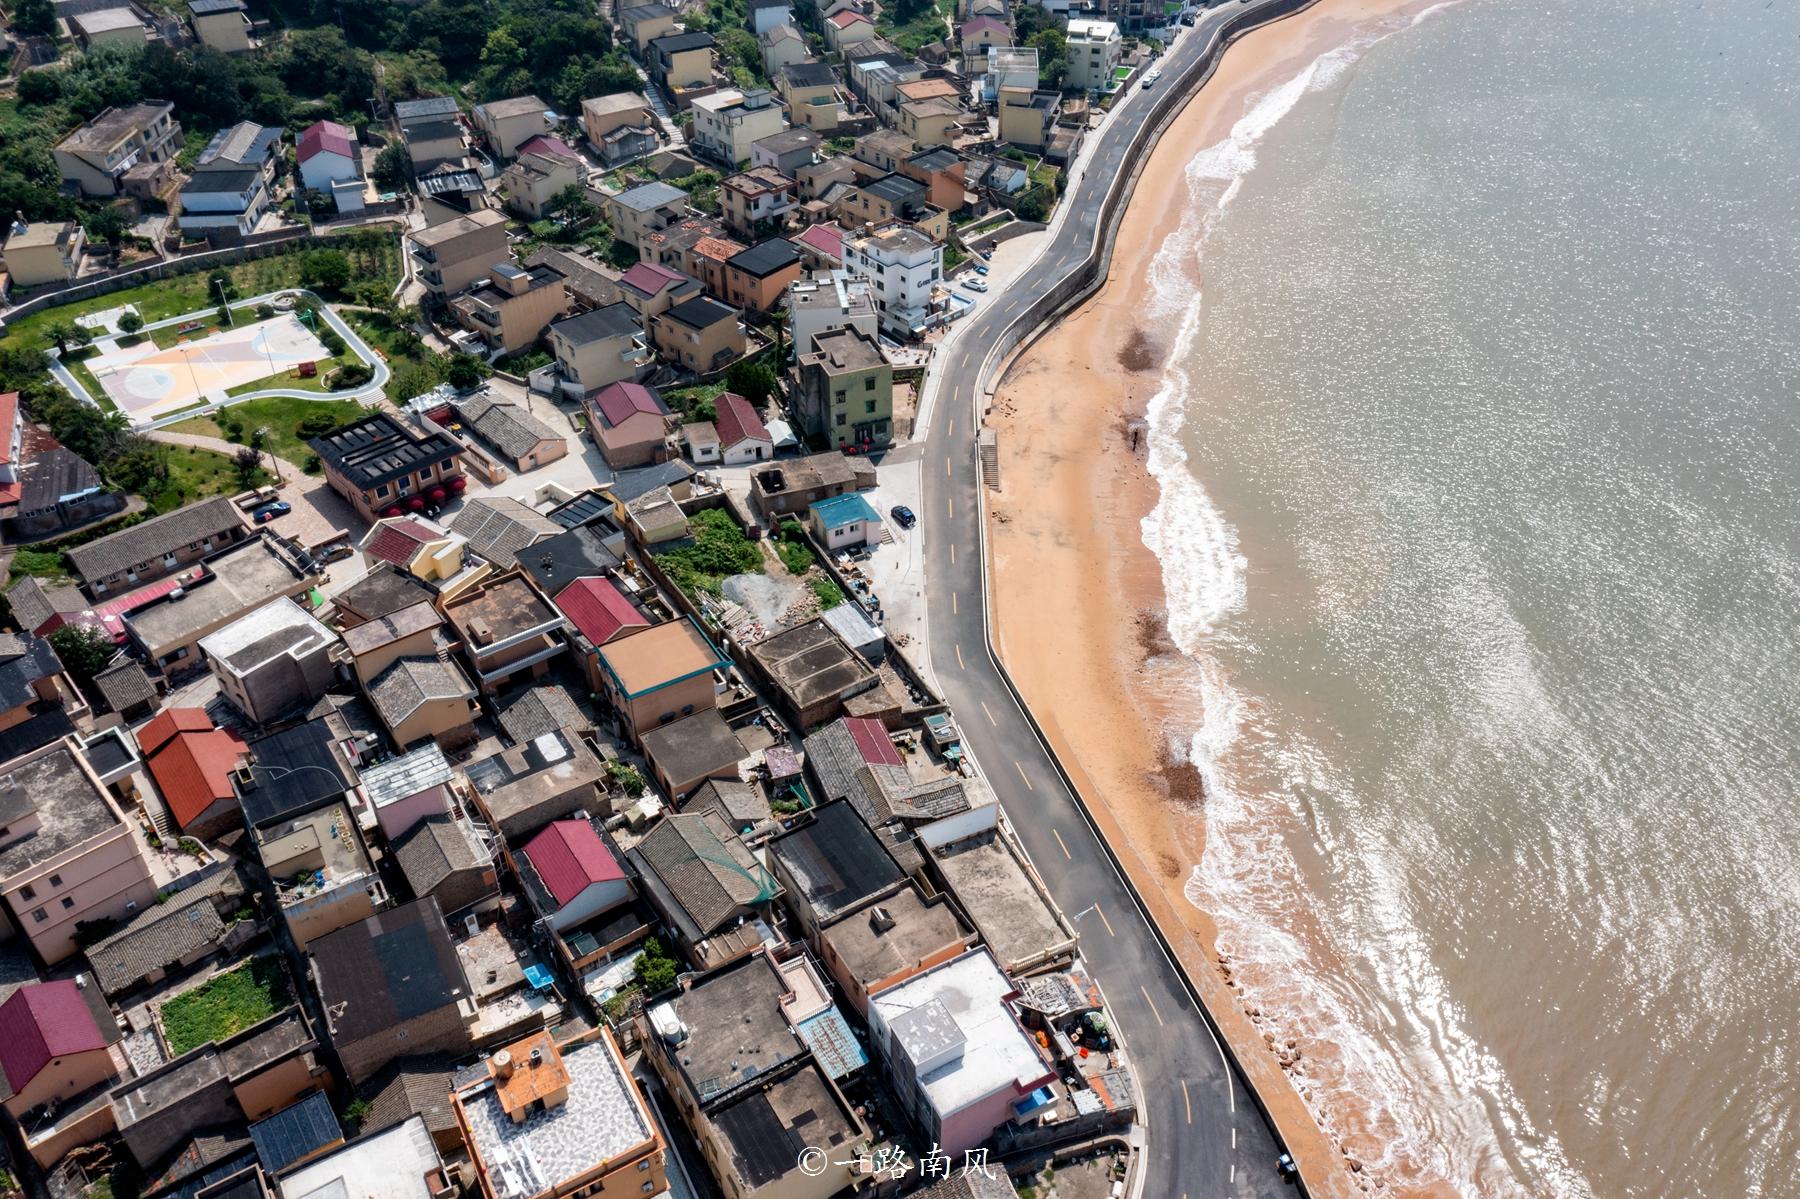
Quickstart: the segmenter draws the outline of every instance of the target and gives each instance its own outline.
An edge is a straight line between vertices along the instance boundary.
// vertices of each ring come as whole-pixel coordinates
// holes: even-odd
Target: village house
[[[781,109],[766,89],[744,91],[725,89],[694,100],[692,107],[694,118],[690,144],[695,151],[729,167],[736,167],[749,161],[753,142],[782,130],[785,126]]]
[[[569,453],[567,440],[524,407],[486,391],[456,403],[455,408],[466,425],[516,472],[524,473],[561,459]]]
[[[792,180],[794,171],[815,161],[824,146],[824,138],[817,132],[796,122],[795,126],[752,143],[751,167],[769,167]]]
[[[246,743],[234,732],[216,727],[210,715],[198,708],[172,708],[162,711],[137,731],[136,742],[166,809],[180,833],[209,841],[243,824],[231,775],[246,758]]]
[[[791,63],[782,67],[774,75],[776,87],[787,107],[788,118],[792,124],[822,134],[828,134],[838,128],[845,115],[840,81],[837,72],[829,64],[808,61]]]
[[[40,1168],[50,1168],[73,1146],[89,1143],[113,1132],[114,1123],[104,1089],[126,1072],[118,1024],[101,989],[82,976],[43,982],[29,982],[15,990],[0,1007],[0,1078],[5,1082],[5,1108],[19,1124],[29,1151]],[[27,1120],[35,1110],[41,1118]]]
[[[421,176],[442,165],[462,166],[467,158],[467,141],[455,98],[440,96],[395,102],[392,109],[415,172]]]
[[[834,52],[841,54],[856,43],[869,41],[876,37],[876,27],[869,17],[853,9],[844,9],[833,14],[823,22],[823,31],[827,47]]]
[[[881,519],[867,499],[860,492],[815,502],[809,509],[809,527],[828,551],[860,550],[879,544],[883,527]]]
[[[250,32],[251,24],[245,0],[189,0],[190,24],[198,41],[208,48],[227,53],[245,53],[257,48]]]
[[[471,111],[471,121],[492,153],[502,161],[513,158],[521,144],[550,132],[549,107],[535,95],[526,95],[475,105]]]
[[[468,501],[451,523],[451,529],[467,537],[472,549],[497,569],[506,570],[518,564],[518,555],[538,542],[562,533],[562,527],[517,499],[504,496],[482,496]]]
[[[435,814],[419,820],[391,841],[393,855],[414,894],[420,898],[433,897],[450,920],[467,913],[491,910],[500,904],[497,863],[492,851],[468,821],[448,814]]]
[[[745,354],[748,348],[747,334],[737,310],[705,297],[696,297],[651,317],[651,335],[658,352],[667,359],[700,374],[710,374],[721,370]],[[799,270],[796,260],[794,274]]]
[[[561,275],[546,267],[522,268],[508,260],[491,265],[487,280],[480,281],[450,301],[449,308],[459,327],[475,336],[489,353],[516,354],[531,347],[540,339],[551,322],[568,311],[569,303]]]
[[[506,218],[502,213],[488,209],[480,209],[407,234],[418,266],[418,276],[431,296],[442,301],[487,277],[495,265],[510,260],[511,252],[506,233]]]
[[[728,302],[737,308],[762,313],[772,312],[781,302],[789,285],[800,277],[802,270],[800,253],[791,241],[779,237],[768,239],[738,253],[725,262],[725,280]]]
[[[703,237],[688,251],[687,271],[702,282],[708,295],[721,300],[728,299],[728,285],[726,281],[726,263],[747,248],[741,243],[726,237]]]
[[[632,246],[646,257],[651,253],[647,237],[682,219],[687,209],[687,193],[667,183],[652,182],[638,185],[620,193],[606,197],[602,206],[616,239]]]
[[[386,563],[423,582],[445,582],[464,570],[466,541],[462,538],[423,516],[407,515],[377,519],[357,546],[371,570],[381,563]]]
[[[586,400],[589,431],[608,466],[615,471],[660,461],[666,456],[669,412],[654,390],[634,382],[619,381],[589,395]]]
[[[146,46],[149,41],[149,31],[140,17],[132,8],[122,5],[115,7],[100,7],[81,12],[72,12],[65,19],[69,31],[84,49],[91,51],[110,47],[129,50]]]
[[[834,222],[822,222],[810,226],[790,239],[799,251],[805,271],[818,275],[825,275],[839,270],[842,265],[842,240],[845,230]]]
[[[780,231],[787,215],[795,205],[794,181],[770,166],[753,167],[749,170],[728,177],[720,184],[720,201],[726,226],[740,236],[748,238],[765,237]]]
[[[469,764],[464,770],[488,825],[510,845],[520,845],[548,823],[584,811],[592,813],[600,809],[600,786],[606,775],[605,764],[585,737],[574,731],[558,728]]]
[[[267,875],[273,880],[284,923],[296,947],[304,951],[312,942],[363,920],[387,904],[387,895],[348,807],[340,800],[251,829],[251,837]]]
[[[898,704],[873,668],[824,620],[816,618],[761,639],[749,646],[749,658],[794,722],[802,733],[846,714],[880,718],[898,715]]]
[[[1022,88],[1002,88],[998,96],[999,132],[1001,142],[1030,149],[1043,150],[1048,146],[1061,103],[1061,93],[1047,90],[1029,91]]]
[[[14,928],[22,931],[38,958],[51,966],[77,952],[76,931],[82,923],[123,920],[153,900],[156,889],[139,843],[112,796],[69,741],[53,742],[6,764],[0,782],[0,895]]]
[[[444,604],[443,613],[457,633],[480,690],[490,695],[509,682],[541,678],[549,671],[549,660],[564,652],[567,644],[561,639],[562,619],[517,570],[484,579],[478,587]]]
[[[310,126],[300,134],[296,144],[296,159],[302,188],[332,196],[340,213],[360,211],[364,204],[363,196],[365,180],[356,133],[353,127],[322,119]]]
[[[773,439],[753,405],[743,396],[727,391],[716,397],[714,423],[722,464],[732,466],[767,460],[773,457]]]
[[[939,322],[947,299],[942,280],[943,246],[917,230],[905,225],[891,225],[874,230],[851,234],[844,239],[845,271],[871,280],[884,331],[901,338],[915,337]]]
[[[651,77],[667,92],[679,100],[682,92],[709,86],[713,81],[712,57],[715,40],[710,33],[696,31],[665,34],[655,37],[648,43],[646,65]]]
[[[904,161],[899,168],[900,173],[923,184],[926,188],[925,203],[949,213],[960,211],[966,203],[965,179],[966,165],[960,155],[945,147],[935,147],[920,151]]]
[[[870,280],[837,270],[826,275],[800,279],[791,284],[788,291],[789,333],[794,358],[798,360],[813,351],[815,337],[821,332],[849,327],[858,330],[873,340],[878,336],[879,314]]]
[[[201,666],[199,640],[269,602],[272,596],[300,597],[311,589],[313,582],[286,549],[269,539],[258,536],[213,558],[181,580],[155,585],[155,597],[121,617],[128,642],[153,670],[170,677]]]
[[[557,138],[538,136],[521,145],[517,157],[502,174],[500,184],[506,195],[508,205],[517,213],[533,220],[544,219],[552,214],[552,206],[569,187],[583,185],[587,169],[577,154]]]
[[[792,25],[780,24],[758,35],[758,43],[765,74],[773,78],[787,66],[807,61],[811,59],[811,48],[802,33]]]
[[[632,888],[627,876],[589,820],[569,819],[550,822],[516,856],[525,893],[550,928],[561,933],[631,900]]]
[[[615,383],[634,381],[653,361],[635,310],[623,301],[554,321],[548,329],[548,342],[555,357],[557,378],[564,393],[578,395],[596,392]]]
[[[818,929],[814,950],[855,1011],[866,1018],[871,998],[967,951],[978,939],[944,894],[927,899],[915,883],[891,893],[869,899]]]
[[[1123,38],[1118,25],[1113,21],[1088,18],[1070,18],[1066,31],[1067,64],[1064,79],[1064,87],[1098,91],[1109,88],[1123,51]]]
[[[838,449],[853,447],[864,453],[888,446],[893,434],[893,369],[876,338],[860,327],[845,325],[808,333],[812,348],[798,357],[792,408],[801,431],[811,441],[821,440]]]
[[[340,630],[344,645],[351,658],[352,669],[365,688],[400,658],[434,657],[454,649],[456,642],[449,634],[431,594],[416,595],[406,594],[410,602],[401,607],[360,621]]]
[[[783,516],[803,514],[813,502],[850,491],[872,489],[876,483],[874,466],[862,458],[851,459],[839,451],[831,450],[797,459],[773,463],[752,473],[751,503],[753,508],[772,524]]]
[[[597,151],[603,148],[609,135],[618,129],[635,127],[655,130],[657,123],[654,111],[642,94],[634,92],[622,92],[599,97],[584,99],[581,106],[581,118],[583,130],[589,142]],[[669,12],[669,25],[673,26],[673,14]]]
[[[14,288],[28,289],[73,281],[80,268],[86,242],[84,228],[75,221],[42,221],[30,224],[15,222],[11,224],[3,252],[5,271]]]
[[[622,733],[636,741],[647,730],[716,704],[715,672],[730,665],[691,618],[670,621],[596,647],[597,687],[619,722]]]
[[[88,590],[96,599],[168,576],[233,547],[251,536],[252,530],[235,504],[228,497],[213,497],[69,549],[66,556]]]
[[[267,603],[197,642],[202,656],[220,683],[221,693],[255,723],[268,724],[318,700],[337,679],[332,649],[339,643],[336,634],[290,598],[283,598]]]
[[[675,10],[661,3],[631,5],[617,10],[617,20],[620,30],[631,43],[634,51],[640,59],[645,59],[646,52],[652,40],[675,33],[677,29],[677,15]]]
[[[324,436],[311,439],[307,444],[322,459],[328,483],[367,521],[441,505],[451,495],[460,493],[467,484],[460,467],[462,447],[443,433],[415,434],[386,411],[367,416]]]
[[[673,935],[677,951],[701,970],[715,970],[755,952],[763,943],[757,925],[766,921],[769,906],[781,894],[781,886],[715,810],[671,814],[651,828],[627,854],[644,894]]]
[[[395,659],[366,685],[368,696],[395,744],[404,750],[429,737],[444,748],[460,748],[475,739],[473,720],[478,710],[474,702],[476,692],[455,662],[434,657],[404,656]]]

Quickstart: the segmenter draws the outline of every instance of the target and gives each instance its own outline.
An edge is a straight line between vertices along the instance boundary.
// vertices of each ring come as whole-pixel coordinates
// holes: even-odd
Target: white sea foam
[[[1400,28],[1395,26],[1371,32],[1312,61],[1290,80],[1254,99],[1227,139],[1194,154],[1186,169],[1189,203],[1179,229],[1162,245],[1149,270],[1152,318],[1179,322],[1165,378],[1147,409],[1149,471],[1159,484],[1159,502],[1141,524],[1142,539],[1161,562],[1171,638],[1187,659],[1171,684],[1184,690],[1200,720],[1181,746],[1207,784],[1207,850],[1188,881],[1188,897],[1218,920],[1220,946],[1240,964],[1273,968],[1241,972],[1258,1005],[1287,1030],[1334,1044],[1343,1069],[1311,1097],[1328,1128],[1335,1110],[1350,1109],[1395,1133],[1371,1166],[1442,1178],[1465,1195],[1520,1194],[1547,1183],[1569,1197],[1592,1193],[1553,1140],[1531,1122],[1497,1060],[1467,1033],[1465,1018],[1433,965],[1430,948],[1409,919],[1407,883],[1379,851],[1357,853],[1355,882],[1368,927],[1338,927],[1304,880],[1286,838],[1322,834],[1293,804],[1294,795],[1331,794],[1335,803],[1359,804],[1319,748],[1283,734],[1257,699],[1239,692],[1212,652],[1232,637],[1230,618],[1246,604],[1248,568],[1235,531],[1191,472],[1182,438],[1193,390],[1186,370],[1201,329],[1205,304],[1196,268],[1201,248],[1255,165],[1260,142],[1306,95],[1338,82],[1368,48]],[[1547,702],[1515,635],[1493,641],[1505,651],[1487,665],[1492,708],[1546,719]],[[1251,747],[1286,781],[1276,792],[1235,786],[1228,763]],[[1317,959],[1321,940],[1356,971],[1335,971]],[[1337,846],[1316,844],[1325,859],[1338,863]],[[1406,27],[1453,5],[1443,3],[1415,16]],[[1505,613],[1489,613],[1493,626],[1505,632]]]

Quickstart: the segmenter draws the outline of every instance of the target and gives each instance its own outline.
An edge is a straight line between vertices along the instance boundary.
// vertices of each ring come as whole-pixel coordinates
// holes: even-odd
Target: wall
[[[379,885],[372,878],[341,885],[282,909],[282,914],[297,948],[304,951],[310,942],[337,930],[358,922],[373,914],[376,906],[366,886]]]
[[[391,840],[398,837],[426,817],[435,814],[448,814],[450,810],[450,794],[448,783],[427,789],[400,801],[377,809],[377,821],[387,839]]]
[[[117,1074],[109,1049],[104,1048],[57,1058],[48,1064],[20,1090],[5,1101],[5,1108],[16,1117],[40,1105],[53,1100],[62,1103]]]
[[[18,922],[45,963],[54,965],[79,951],[72,937],[77,921],[105,918],[125,919],[134,903],[139,909],[151,902],[156,890],[134,840],[122,823],[112,829],[7,880],[9,891],[7,897]],[[20,899],[16,887],[31,884],[37,894],[33,900]],[[46,882],[51,873],[64,877],[64,885],[53,890]],[[38,923],[32,914],[41,907],[49,919]],[[65,896],[75,900],[73,908],[64,908],[61,901]]]
[[[306,1053],[281,1060],[266,1070],[239,1080],[233,1084],[233,1094],[248,1120],[254,1121],[283,1108],[312,1091],[325,1089],[331,1081],[329,1071],[315,1063],[313,1053]]]
[[[466,1053],[470,1045],[469,1030],[463,1021],[461,1007],[452,1003],[358,1041],[336,1046],[350,1082],[364,1082],[383,1066],[397,1057],[443,1051],[454,1055]]]

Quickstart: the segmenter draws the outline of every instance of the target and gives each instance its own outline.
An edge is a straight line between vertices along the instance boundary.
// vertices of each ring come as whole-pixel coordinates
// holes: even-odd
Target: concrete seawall
[[[1300,1192],[1323,1199],[1340,1199],[1365,1193],[1337,1148],[1321,1130],[1235,994],[1157,885],[1139,886],[1136,878],[1150,874],[1125,845],[1121,832],[1104,805],[1092,801],[1097,792],[1076,761],[1054,721],[1032,712],[1000,657],[993,636],[991,587],[984,586],[984,623],[989,657],[1135,899],[1167,956],[1181,964],[1184,981],[1215,1036],[1246,1083],[1252,1099],[1300,1170]],[[1212,76],[1229,45],[1247,32],[1310,8],[1316,0],[1271,0],[1246,5],[1212,32],[1206,46],[1155,99],[1152,114],[1125,149],[1125,168],[1113,178],[1096,220],[1095,240],[1083,262],[1000,333],[983,360],[979,388],[985,412],[1006,369],[1061,316],[1095,295],[1107,278],[1116,233],[1143,167],[1169,124]],[[986,546],[985,489],[979,488],[984,508],[980,528],[984,577],[991,568]]]

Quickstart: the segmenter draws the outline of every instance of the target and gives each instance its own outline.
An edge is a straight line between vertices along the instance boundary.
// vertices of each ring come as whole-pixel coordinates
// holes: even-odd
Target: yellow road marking
[[[1100,917],[1110,936],[1116,936],[1112,927],[1103,910],[1097,902],[1094,906],[1096,912]]]
[[[1066,860],[1072,860],[1072,856],[1069,851],[1059,832],[1053,827],[1052,831],[1055,838],[1058,842],[1059,846],[1064,854]]]
[[[1181,1083],[1184,1100],[1184,1106],[1186,1114],[1186,1122],[1191,1125],[1193,1122],[1191,1100],[1188,1085],[1185,1079],[1181,1079]]]
[[[1015,761],[1015,768],[1029,790],[1035,791],[1034,787],[1031,783],[1029,779],[1024,773],[1022,767]]]
[[[1144,986],[1140,983],[1140,992],[1145,999],[1157,1021],[1160,1027],[1165,1023],[1153,1000],[1149,995]]]
[[[997,727],[997,723],[991,713],[987,708],[984,701],[978,701],[985,715],[989,721],[991,726]]]

